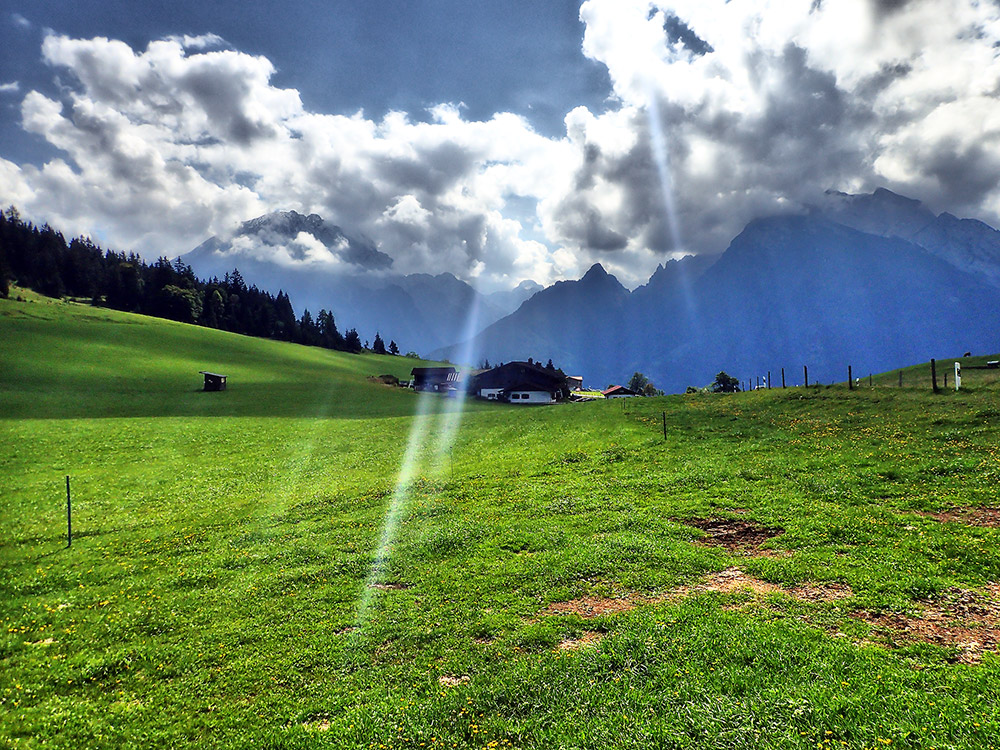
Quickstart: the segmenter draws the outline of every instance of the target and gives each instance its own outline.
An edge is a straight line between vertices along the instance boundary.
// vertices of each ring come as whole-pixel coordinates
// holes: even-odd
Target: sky
[[[932,209],[1000,224],[1000,6],[996,0],[497,0],[316,0],[298,1],[0,0],[0,205],[16,205],[26,218],[151,258],[185,253],[212,235],[230,235],[241,222],[278,209],[318,214],[393,258],[393,273],[450,271],[486,291],[578,277],[598,261],[630,288],[644,282],[660,263],[687,253],[718,253],[751,219],[815,205],[827,189],[856,193],[884,187],[925,202]],[[323,254],[310,254],[300,262],[323,264]]]

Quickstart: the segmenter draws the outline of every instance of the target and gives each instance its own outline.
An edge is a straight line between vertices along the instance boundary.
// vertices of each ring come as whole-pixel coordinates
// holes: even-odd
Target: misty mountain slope
[[[533,280],[526,280],[519,283],[514,289],[497,291],[487,295],[487,299],[494,308],[504,311],[504,315],[512,313],[524,302],[545,288]]]
[[[949,213],[943,213],[931,224],[912,237],[913,241],[960,269],[979,274],[1000,289],[1000,232],[984,223],[973,219],[959,219]]]
[[[477,361],[486,356],[492,363],[532,357],[544,361],[550,358],[567,373],[593,367],[593,363],[601,361],[605,356],[609,334],[623,325],[621,316],[630,293],[599,264],[595,264],[580,280],[559,282],[535,294],[521,305],[516,312],[485,328],[476,338],[472,350]],[[455,346],[435,351],[432,356],[454,357],[461,347]]]
[[[946,212],[936,216],[919,201],[903,197],[885,189],[879,189],[868,195],[849,195],[841,193],[827,193],[825,202],[817,210],[829,219],[865,232],[887,237],[894,236],[909,240],[961,270],[982,275],[995,286],[1000,287],[1000,232],[981,221],[970,219],[960,219]]]
[[[305,216],[294,211],[275,212],[244,222],[230,238],[213,237],[181,257],[200,277],[223,276],[237,267],[247,282],[275,293],[280,289],[288,293],[298,315],[307,308],[315,315],[321,308],[333,311],[339,329],[357,328],[363,339],[372,340],[376,332],[397,342],[402,351],[425,353],[468,337],[469,312],[477,300],[477,331],[512,312],[541,287],[527,280],[514,289],[485,296],[450,273],[401,275],[391,272],[392,257],[378,250],[371,241],[349,237],[340,228],[313,214]]]
[[[413,274],[396,279],[393,284],[402,289],[414,300],[418,300],[425,318],[435,322],[435,337],[446,344],[456,341],[461,337],[474,305],[478,303],[477,318],[490,323],[509,314],[512,310],[497,307],[486,297],[477,293],[470,285],[458,279],[449,272],[435,275]],[[477,331],[483,326],[479,324]]]
[[[946,353],[996,348],[1000,332],[996,290],[979,278],[958,270],[911,242],[864,233],[823,219],[804,217],[783,217],[753,222],[735,239],[721,259],[695,284],[696,314],[685,319],[684,330],[698,344],[703,363],[693,368],[695,378],[708,381],[720,368],[755,376],[784,367],[795,382],[801,381],[801,366],[808,365],[813,379],[827,382],[846,379],[847,364],[854,365],[856,373],[880,371]],[[650,369],[663,367],[654,355],[649,362]]]
[[[825,218],[866,233],[889,237],[894,236],[909,239],[934,222],[937,217],[918,200],[907,198],[884,188],[878,188],[873,193],[855,195],[834,191],[827,191],[822,202],[813,209]]]

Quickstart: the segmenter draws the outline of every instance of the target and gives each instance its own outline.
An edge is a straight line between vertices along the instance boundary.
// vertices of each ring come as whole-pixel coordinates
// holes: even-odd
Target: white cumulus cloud
[[[296,89],[275,86],[272,61],[234,49],[215,34],[157,39],[141,50],[109,38],[75,39],[50,32],[43,41],[42,56],[60,85],[22,95],[22,126],[58,149],[59,155],[39,167],[0,159],[0,200],[72,233],[100,230],[110,246],[154,256],[184,253],[211,235],[228,235],[244,220],[279,209],[319,214],[351,236],[371,238],[399,272],[448,270],[490,289],[532,278],[542,283],[579,275],[597,260],[629,284],[642,283],[659,261],[683,251],[721,251],[748,220],[763,214],[797,209],[829,188],[855,191],[884,186],[924,200],[934,208],[1000,223],[1000,117],[996,81],[1000,80],[1000,6],[972,0],[589,0],[581,4],[582,53],[606,66],[614,88],[607,109],[595,112],[582,107],[567,113],[562,137],[543,137],[521,116],[502,112],[482,121],[467,120],[460,105],[440,104],[423,121],[397,111],[378,119],[308,111]],[[301,236],[282,263],[333,263],[330,252]],[[0,92],[20,93],[14,84],[3,84]]]
[[[582,218],[601,217],[600,227],[615,231],[597,236],[612,247],[629,237],[628,248],[671,249],[677,227],[682,248],[718,251],[749,220],[762,214],[795,209],[829,188],[857,191],[883,186],[923,199],[935,208],[996,221],[1000,218],[1000,189],[995,178],[1000,152],[996,80],[1000,80],[1000,6],[976,0],[887,2],[874,0],[792,0],[778,4],[765,0],[587,0],[580,10],[586,25],[583,52],[607,66],[622,110],[575,119],[591,149],[591,158],[577,170],[581,187],[569,208]],[[601,135],[596,123],[631,111],[636,144],[622,156],[619,139]],[[617,209],[595,200],[607,180],[623,185],[626,194]],[[647,166],[658,161],[668,166],[667,176]],[[672,223],[668,203],[678,208]]]

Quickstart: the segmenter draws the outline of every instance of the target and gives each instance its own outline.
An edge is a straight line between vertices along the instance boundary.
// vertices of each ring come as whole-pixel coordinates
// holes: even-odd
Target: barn
[[[569,387],[566,376],[559,370],[543,367],[531,362],[513,361],[476,374],[469,381],[469,393],[482,399],[508,402],[512,404],[523,405],[552,404],[569,396]]]
[[[411,372],[414,390],[419,391],[444,392],[454,391],[457,387],[459,376],[455,367],[424,367],[422,368],[413,368]]]

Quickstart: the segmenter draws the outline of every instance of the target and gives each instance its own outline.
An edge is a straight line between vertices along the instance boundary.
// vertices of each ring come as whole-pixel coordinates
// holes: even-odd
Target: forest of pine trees
[[[51,297],[88,300],[94,305],[170,319],[238,333],[355,353],[363,351],[360,337],[354,327],[342,334],[338,331],[332,312],[324,309],[315,317],[306,309],[297,320],[289,296],[281,291],[275,296],[252,285],[248,287],[237,268],[220,279],[201,280],[179,259],[172,262],[164,257],[149,265],[137,255],[105,251],[86,238],[74,238],[67,244],[63,235],[46,225],[40,228],[22,220],[14,206],[0,213],[0,297],[9,296],[9,281]],[[380,335],[376,334],[373,351],[385,354],[387,349]],[[394,340],[388,347],[388,353],[399,354]]]

